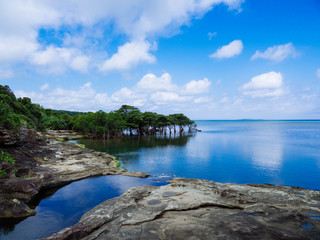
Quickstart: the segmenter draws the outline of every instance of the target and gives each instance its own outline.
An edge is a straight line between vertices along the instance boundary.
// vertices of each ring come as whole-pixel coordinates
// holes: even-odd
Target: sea
[[[97,151],[106,152],[115,156],[128,171],[142,171],[150,174],[150,178],[144,179],[121,176],[106,176],[81,180],[70,184],[62,188],[41,194],[37,200],[35,210],[37,214],[22,221],[9,222],[0,221],[0,239],[37,239],[48,236],[64,228],[77,223],[84,213],[103,201],[120,195],[131,187],[149,185],[161,186],[174,177],[198,178],[225,183],[236,183],[240,184],[251,183],[283,185],[292,186],[316,190],[320,190],[320,120],[231,120],[227,121],[217,120],[196,120],[198,132],[188,133],[187,128],[184,134],[171,134],[151,136],[129,137],[123,139],[101,140],[93,140],[83,139],[75,141]]]

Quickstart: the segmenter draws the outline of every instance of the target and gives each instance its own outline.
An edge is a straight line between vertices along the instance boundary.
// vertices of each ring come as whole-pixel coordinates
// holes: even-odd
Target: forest
[[[50,130],[74,130],[86,135],[91,138],[111,138],[120,137],[126,135],[143,135],[166,134],[189,132],[196,129],[196,124],[182,113],[178,113],[167,115],[160,114],[153,112],[141,112],[137,107],[126,105],[122,105],[119,109],[107,113],[101,110],[94,112],[77,112],[58,110],[46,109],[38,104],[32,103],[30,98],[24,97],[18,99],[8,85],[4,86],[0,85],[0,127],[11,130],[16,131],[22,126],[26,126],[39,131]]]

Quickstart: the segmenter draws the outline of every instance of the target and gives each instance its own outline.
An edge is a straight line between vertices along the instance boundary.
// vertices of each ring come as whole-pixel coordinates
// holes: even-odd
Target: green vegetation
[[[17,172],[17,170],[13,168],[15,164],[15,161],[13,157],[9,154],[5,152],[1,151],[0,154],[0,177],[6,175],[11,172]]]
[[[121,166],[121,162],[117,160],[116,161],[116,166],[114,167],[119,168]]]
[[[74,144],[77,146],[81,148],[85,148],[85,145],[83,144]]]
[[[120,109],[107,113],[101,110],[94,113],[92,112],[85,113],[46,109],[37,104],[32,103],[30,98],[16,98],[14,94],[9,87],[0,85],[0,127],[17,131],[20,127],[25,125],[29,128],[40,130],[52,129],[53,130],[75,130],[92,138],[109,138],[120,137],[125,134],[134,135],[148,135],[174,133],[178,132],[181,133],[185,131],[184,128],[188,127],[189,132],[196,127],[195,123],[183,114],[171,114],[167,116],[151,112],[142,112],[136,107],[127,105],[123,105]]]

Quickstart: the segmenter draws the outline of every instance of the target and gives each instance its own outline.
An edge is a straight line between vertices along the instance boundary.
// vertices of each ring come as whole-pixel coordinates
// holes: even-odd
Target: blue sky
[[[26,96],[45,107],[49,108],[80,111],[96,111],[101,109],[107,112],[118,108],[123,104],[135,105],[143,111],[152,111],[167,114],[181,111],[193,119],[241,119],[245,118],[262,119],[320,119],[320,2],[316,0],[170,0],[141,0],[131,1],[127,0],[111,1],[94,0],[46,1],[0,0],[0,85],[8,84],[18,97]]]

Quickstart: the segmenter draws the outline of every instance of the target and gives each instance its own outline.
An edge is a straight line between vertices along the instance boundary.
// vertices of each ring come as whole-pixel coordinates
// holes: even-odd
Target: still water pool
[[[78,140],[78,142],[98,151],[106,152],[117,157],[125,168],[131,171],[143,171],[153,175],[147,179],[132,178],[123,176],[109,176],[87,179],[72,183],[64,187],[42,200],[36,209],[37,215],[26,219],[18,224],[4,222],[0,222],[0,239],[37,239],[44,237],[76,223],[85,212],[107,199],[121,195],[127,189],[135,186],[150,185],[164,185],[165,181],[173,177],[180,177],[199,178],[221,182],[244,183],[263,183],[280,184],[320,190],[320,121],[197,121],[198,127],[202,131],[195,134],[179,136],[170,135],[162,136],[149,136],[110,140]]]

